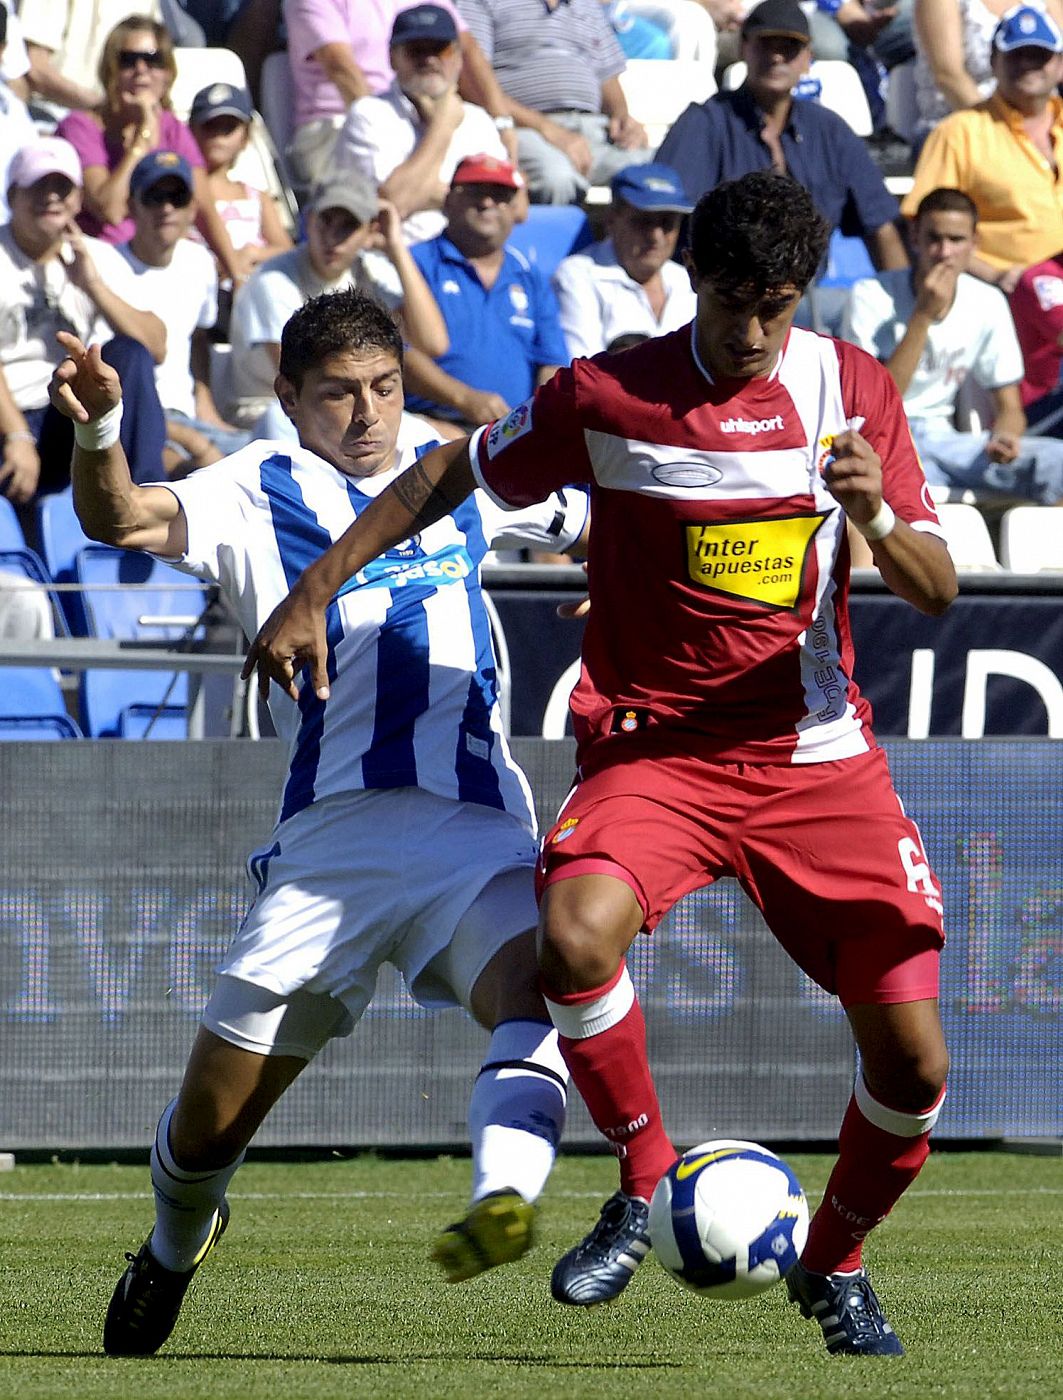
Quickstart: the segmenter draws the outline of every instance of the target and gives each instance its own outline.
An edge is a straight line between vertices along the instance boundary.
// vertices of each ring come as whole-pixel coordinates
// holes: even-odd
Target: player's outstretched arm
[[[118,435],[122,403],[120,382],[116,371],[104,362],[98,345],[87,347],[73,334],[60,332],[57,337],[67,355],[53,373],[49,391],[52,405],[75,423],[75,444],[72,461],[73,502],[83,529],[90,538],[124,548],[142,550],[177,558],[188,548],[185,516],[174,494],[164,487],[134,485]]]
[[[311,686],[319,699],[329,698],[325,615],[329,602],[347,580],[388,549],[433,524],[458,506],[476,488],[468,451],[468,439],[453,440],[427,453],[386,488],[328,550],[305,570],[289,594],[269,616],[249,648],[241,675],[248,680],[257,669],[260,695],[266,699],[273,680],[293,699],[299,699],[294,675],[304,666],[309,666]]]
[[[869,541],[874,561],[889,589],[923,613],[936,616],[943,612],[957,595],[958,585],[952,560],[943,541],[933,535],[912,529],[905,521],[895,517],[883,498],[881,460],[868,442],[852,429],[834,438],[833,459],[824,470],[825,484],[857,529]]]

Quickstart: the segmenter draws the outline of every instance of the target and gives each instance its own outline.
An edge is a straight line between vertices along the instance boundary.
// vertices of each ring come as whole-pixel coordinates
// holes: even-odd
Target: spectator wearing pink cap
[[[514,165],[485,154],[469,157],[458,166],[442,209],[448,221],[444,234],[414,246],[411,253],[441,309],[450,339],[450,350],[433,360],[412,349],[406,355],[407,409],[430,417],[448,437],[500,417],[530,396],[537,385],[545,382],[569,359],[560,325],[556,298],[547,278],[506,242],[513,227],[515,202],[524,182]]]
[[[351,104],[332,157],[335,173],[353,168],[375,181],[403,218],[403,235],[410,244],[437,236],[447,224],[441,207],[456,167],[467,156],[485,152],[505,161],[507,152],[493,118],[482,108],[462,100],[457,89],[464,64],[457,26],[451,14],[439,4],[424,4],[399,12],[392,29],[390,53],[395,79],[382,95],[363,97]]]
[[[0,434],[3,438],[0,490],[17,502],[25,502],[39,492],[60,489],[68,482],[72,440],[69,422],[49,407],[48,386],[53,370],[64,357],[56,338],[57,331],[71,331],[81,338],[105,342],[104,356],[120,374],[129,398],[121,433],[141,480],[159,478],[164,431],[161,410],[154,386],[154,363],[165,355],[165,326],[153,313],[136,310],[123,295],[125,284],[109,274],[105,283],[96,262],[110,251],[82,234],[75,221],[81,206],[81,170],[76,151],[63,138],[41,138],[18,152],[8,172],[9,223],[0,226],[0,284],[5,288],[0,322]]]

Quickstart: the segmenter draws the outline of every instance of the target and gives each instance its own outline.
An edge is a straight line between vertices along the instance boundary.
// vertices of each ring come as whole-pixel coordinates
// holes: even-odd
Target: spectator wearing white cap
[[[687,270],[673,259],[682,220],[694,208],[677,173],[667,165],[652,163],[624,168],[612,181],[612,201],[606,218],[606,239],[562,260],[552,279],[559,303],[561,324],[571,357],[588,357],[605,350],[621,336],[649,337],[678,329],[693,318],[696,302]]]
[[[63,138],[40,138],[20,149],[8,171],[9,222],[0,227],[0,435],[3,439],[0,490],[15,502],[26,502],[39,492],[60,489],[68,483],[72,439],[69,422],[49,407],[48,388],[52,372],[65,356],[55,337],[62,330],[104,344],[104,357],[120,373],[127,396],[121,438],[140,481],[160,478],[164,423],[153,380],[154,362],[164,357],[166,330],[160,318],[131,304],[128,280],[101,270],[110,249],[81,233],[75,221],[81,206],[81,170],[76,151]]]
[[[993,40],[992,69],[997,85],[991,97],[971,108],[950,114],[930,133],[918,159],[911,189],[902,202],[902,212],[911,219],[928,193],[936,188],[958,188],[972,199],[978,214],[975,255],[970,261],[970,272],[1011,294],[1026,267],[1057,255],[1063,246],[1063,104],[1056,90],[1063,77],[1063,31],[1049,15],[1029,4],[1010,9],[998,23]]]
[[[351,104],[332,155],[335,173],[354,168],[378,183],[381,194],[395,204],[403,220],[403,234],[409,244],[437,236],[447,223],[441,209],[455,169],[462,158],[483,152],[505,161],[507,152],[493,118],[482,108],[462,100],[457,89],[464,62],[456,24],[449,11],[436,4],[420,4],[397,14],[391,34],[390,57],[395,78],[383,95],[363,97]]]
[[[456,170],[444,206],[448,226],[439,237],[414,246],[412,253],[442,311],[451,343],[447,352],[432,358],[411,350],[407,353],[404,377],[407,409],[429,417],[448,437],[500,417],[529,397],[538,384],[545,383],[568,358],[553,289],[538,268],[506,244],[514,222],[515,203],[523,187],[523,178],[513,165],[482,153],[464,160]]]
[[[293,431],[274,394],[274,382],[279,368],[281,333],[290,315],[314,296],[353,287],[371,294],[400,316],[406,342],[430,355],[443,354],[449,343],[441,312],[403,240],[400,221],[393,205],[379,199],[374,183],[351,170],[316,189],[306,209],[306,241],[258,266],[235,297],[230,327],[233,364],[233,403],[227,407],[231,420],[267,438],[291,439]],[[394,273],[398,291],[375,276],[374,261],[385,261]],[[370,254],[374,244],[382,243],[382,252]]]

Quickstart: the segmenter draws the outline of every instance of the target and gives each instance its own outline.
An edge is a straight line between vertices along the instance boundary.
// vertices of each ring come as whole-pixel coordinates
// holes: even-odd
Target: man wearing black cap
[[[672,259],[683,218],[693,207],[676,172],[657,162],[626,167],[612,180],[612,202],[607,216],[606,239],[562,260],[554,275],[563,330],[571,357],[591,356],[608,348],[620,336],[648,337],[675,330],[693,318],[697,302],[686,270]]]
[[[410,244],[438,236],[447,224],[441,208],[456,166],[467,156],[484,152],[504,161],[508,156],[495,120],[483,108],[463,101],[457,92],[464,60],[453,16],[440,5],[424,4],[399,12],[391,33],[390,60],[396,77],[384,94],[362,98],[351,104],[333,153],[333,166],[337,174],[351,167],[379,184],[381,194],[395,205],[403,220],[403,234]]]
[[[747,17],[742,29],[741,57],[747,65],[747,79],[737,91],[719,93],[700,105],[690,105],[671,128],[657,153],[660,160],[676,169],[693,201],[722,182],[759,169],[771,168],[790,175],[809,191],[818,210],[834,228],[862,235],[876,268],[907,267],[908,260],[895,222],[900,212],[863,142],[840,116],[812,100],[794,101],[793,88],[809,68],[811,52],[809,23],[797,0],[764,0]]]

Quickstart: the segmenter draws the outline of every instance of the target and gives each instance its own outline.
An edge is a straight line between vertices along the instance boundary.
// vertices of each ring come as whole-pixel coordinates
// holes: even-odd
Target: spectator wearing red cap
[[[337,140],[332,163],[337,174],[353,167],[379,184],[381,194],[395,205],[403,220],[404,237],[411,244],[439,235],[447,223],[441,209],[456,166],[467,156],[485,152],[505,161],[508,155],[494,120],[483,108],[463,101],[457,90],[464,62],[456,25],[449,11],[435,4],[422,4],[399,13],[392,28],[390,55],[395,78],[384,94],[362,98],[351,104]]]
[[[515,201],[524,183],[514,165],[484,154],[467,158],[457,168],[443,208],[448,223],[442,235],[414,246],[411,253],[441,309],[450,339],[450,350],[433,360],[412,350],[406,354],[407,409],[432,418],[448,434],[497,419],[529,396],[536,386],[550,379],[558,366],[569,362],[554,293],[545,277],[506,241],[513,227]]]
[[[0,227],[0,284],[3,288],[3,315],[0,319],[0,434],[3,440],[0,491],[21,504],[40,492],[61,489],[68,483],[72,443],[71,423],[49,407],[48,388],[52,372],[64,356],[55,336],[61,329],[104,344],[103,357],[120,373],[127,396],[121,436],[139,481],[160,478],[164,425],[153,378],[154,360],[161,360],[165,352],[166,328],[154,313],[134,309],[126,278],[100,273],[110,249],[81,233],[76,221],[81,205],[82,174],[76,151],[64,140],[53,136],[25,145],[12,161],[8,176],[10,222]]]
[[[606,350],[621,336],[649,337],[675,330],[693,319],[697,303],[687,270],[673,259],[683,217],[694,209],[677,172],[657,162],[625,168],[612,180],[612,200],[606,222],[607,239],[562,260],[552,280],[558,297],[561,323],[571,358],[588,357]]]

